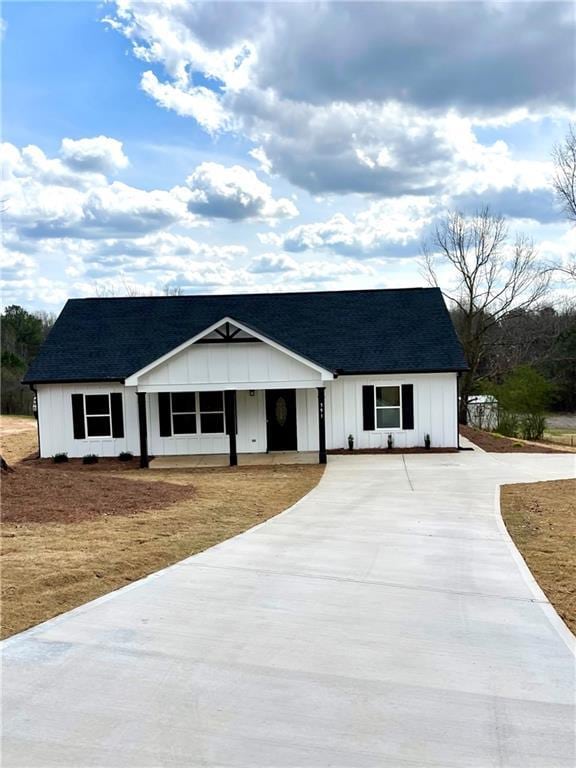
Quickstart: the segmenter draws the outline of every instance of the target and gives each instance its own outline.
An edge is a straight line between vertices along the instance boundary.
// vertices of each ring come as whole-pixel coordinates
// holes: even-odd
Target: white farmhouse
[[[457,448],[458,374],[468,368],[439,289],[431,288],[268,294],[77,299],[68,302],[24,379],[37,393],[41,457],[63,452],[74,458],[89,454],[114,457],[125,451],[140,456],[141,467],[148,466],[149,457],[197,454],[227,454],[232,466],[247,453],[314,451],[323,464],[328,450],[348,447],[349,435],[358,449],[386,448],[390,434],[395,448],[421,447],[429,434],[432,447]]]

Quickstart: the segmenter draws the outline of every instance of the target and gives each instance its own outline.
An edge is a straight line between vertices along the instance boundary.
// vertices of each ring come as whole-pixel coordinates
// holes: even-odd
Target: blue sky
[[[561,139],[574,113],[574,7],[568,3],[302,3],[188,3],[121,0],[104,4],[85,2],[8,2],[3,4],[3,191],[4,206],[3,301],[56,312],[70,296],[156,293],[176,288],[188,293],[421,285],[420,246],[441,216],[455,207],[468,213],[485,204],[508,217],[511,233],[522,231],[533,237],[543,260],[566,260],[576,241],[550,190],[550,149]]]

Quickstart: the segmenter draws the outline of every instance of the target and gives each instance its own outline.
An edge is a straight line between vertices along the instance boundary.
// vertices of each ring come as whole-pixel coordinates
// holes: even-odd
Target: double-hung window
[[[172,392],[171,400],[172,434],[177,435],[204,434],[221,434],[225,433],[224,408],[223,392]]]
[[[112,437],[112,432],[110,394],[84,394],[85,432],[87,437]]]
[[[401,386],[375,386],[375,421],[377,429],[392,429],[401,427],[401,414],[402,410],[401,391]]]

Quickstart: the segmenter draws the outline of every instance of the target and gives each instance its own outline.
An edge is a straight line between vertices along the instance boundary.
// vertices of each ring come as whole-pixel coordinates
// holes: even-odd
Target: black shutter
[[[86,436],[85,432],[84,411],[84,396],[81,394],[72,394],[72,405],[73,427],[74,439],[84,439]]]
[[[158,392],[159,421],[160,437],[168,437],[172,436],[171,409],[171,402],[170,393],[166,392]]]
[[[375,430],[375,388],[371,385],[366,385],[362,387],[363,417],[363,427],[364,431]]]
[[[414,405],[413,384],[402,385],[402,429],[407,430],[414,428]]]
[[[122,394],[120,393],[111,393],[111,410],[112,434],[114,438],[123,438],[124,436],[123,409]]]

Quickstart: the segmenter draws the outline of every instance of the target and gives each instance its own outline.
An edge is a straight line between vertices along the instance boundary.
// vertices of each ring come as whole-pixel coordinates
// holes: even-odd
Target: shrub
[[[97,455],[93,454],[88,454],[83,456],[82,461],[83,464],[94,464],[98,462],[99,458]]]
[[[58,453],[53,456],[52,459],[54,463],[63,463],[68,462],[68,458],[67,453],[63,452],[62,453]]]
[[[510,373],[500,385],[493,387],[494,393],[499,403],[499,414],[497,431],[506,436],[534,440],[542,438],[545,427],[545,418],[544,413],[549,404],[553,388],[549,382],[537,371],[529,366],[520,366]]]
[[[500,385],[495,388],[495,394],[499,403],[505,410],[523,414],[543,413],[549,405],[553,388],[547,379],[530,366],[520,366],[511,372]]]
[[[516,413],[501,409],[498,414],[498,423],[495,430],[500,434],[510,437],[516,437],[519,430],[520,422],[518,415]]]
[[[527,414],[522,417],[520,423],[520,431],[523,438],[527,440],[539,440],[543,436],[546,424],[546,418],[541,414],[536,413],[532,414]]]
[[[133,454],[130,452],[121,452],[117,458],[121,461],[131,461],[133,458]]]

